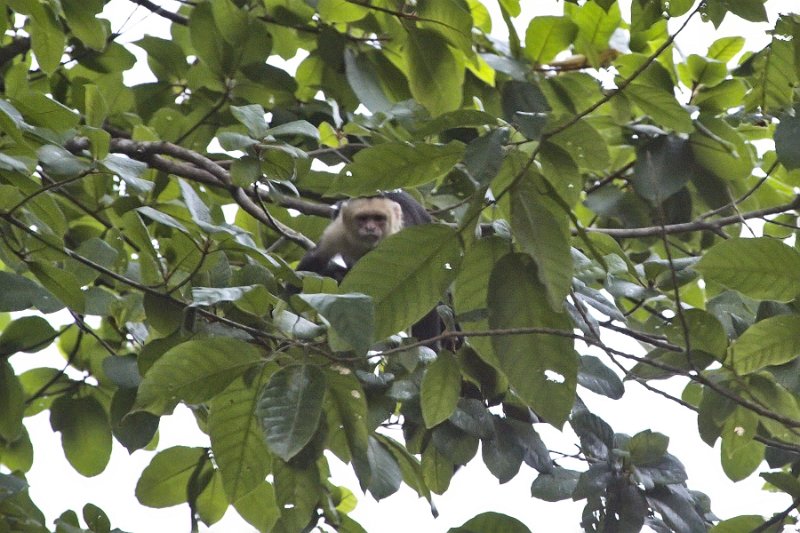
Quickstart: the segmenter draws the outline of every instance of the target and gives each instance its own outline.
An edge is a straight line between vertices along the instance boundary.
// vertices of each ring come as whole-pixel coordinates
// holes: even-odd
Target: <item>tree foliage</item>
[[[522,21],[520,0],[481,3],[477,0],[200,0],[169,11],[144,0],[4,2],[0,55],[0,531],[50,531],[25,484],[35,447],[22,420],[46,410],[72,467],[86,477],[105,470],[114,438],[131,452],[155,445],[160,418],[182,403],[191,407],[210,445],[162,449],[142,473],[134,494],[152,508],[186,504],[193,523],[214,524],[230,506],[259,531],[364,530],[352,519],[353,492],[330,481],[328,463],[333,456],[351,465],[362,490],[381,500],[406,485],[430,502],[447,490],[459,465],[481,460],[498,481],[509,481],[525,463],[538,472],[530,492],[535,499],[585,501],[580,524],[587,531],[773,531],[794,520],[791,506],[768,516],[715,517],[708,497],[694,491],[666,436],[644,428],[634,435],[621,434],[591,411],[592,392],[624,403],[626,386],[659,392],[660,380],[677,376],[687,385],[679,404],[697,413],[698,433],[709,446],[721,442],[720,462],[732,481],[759,473],[770,488],[800,499],[800,382],[796,379],[800,342],[800,254],[798,246],[800,15],[781,14],[771,27],[767,46],[752,50],[742,37],[719,38],[702,54],[680,55],[673,42],[690,20],[702,18],[710,31],[728,17],[766,22],[765,0],[633,0],[624,13],[614,0],[563,2],[563,14]],[[438,222],[401,232],[364,257],[342,283],[293,272],[294,264],[319,236],[337,199],[404,187],[434,214]],[[441,300],[443,315],[458,318],[461,348],[436,352],[400,334]],[[169,27],[169,39],[150,35],[130,44],[104,14],[135,5]],[[58,520],[59,531],[110,531],[106,513],[88,502],[81,518],[67,510]],[[490,513],[477,516],[456,531],[529,531],[513,517]],[[575,431],[577,455],[556,454],[536,431],[546,424]],[[66,366],[16,372],[14,362],[53,345],[62,351]],[[145,56],[153,81],[127,76]],[[492,27],[506,27],[508,42],[493,37]],[[631,342],[608,341],[612,331]]]

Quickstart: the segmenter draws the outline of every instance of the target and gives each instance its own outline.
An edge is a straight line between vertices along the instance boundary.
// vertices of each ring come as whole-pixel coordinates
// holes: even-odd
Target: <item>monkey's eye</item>
[[[356,216],[356,220],[360,223],[369,222],[384,223],[387,219],[386,215],[380,214],[360,214]]]

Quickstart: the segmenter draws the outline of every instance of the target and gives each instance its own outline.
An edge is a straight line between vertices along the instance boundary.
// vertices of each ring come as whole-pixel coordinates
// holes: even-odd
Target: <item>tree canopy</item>
[[[459,467],[478,460],[502,483],[514,478],[525,464],[537,472],[528,496],[549,502],[570,499],[586,504],[572,522],[587,531],[777,531],[795,521],[794,506],[800,499],[800,253],[797,242],[800,176],[800,14],[782,14],[774,20],[763,49],[752,49],[743,37],[720,37],[705,52],[682,55],[673,43],[689,21],[701,18],[710,32],[730,16],[754,23],[767,21],[766,0],[564,1],[563,14],[522,20],[520,0],[197,0],[170,11],[147,0],[7,0],[0,20],[0,531],[39,533],[52,530],[28,492],[25,476],[39,450],[23,420],[46,410],[70,465],[85,477],[104,471],[115,439],[130,452],[156,447],[160,419],[180,404],[190,406],[208,447],[177,446],[157,452],[130,494],[147,507],[184,506],[194,525],[216,523],[230,507],[260,532],[364,531],[349,514],[362,491],[380,500],[406,485],[431,503],[448,489]],[[714,516],[713,497],[695,491],[667,436],[647,429],[623,435],[591,410],[597,394],[625,403],[630,387],[643,387],[696,413],[698,434],[710,447],[721,442],[719,460],[731,481],[760,474],[769,490],[787,493],[789,505],[766,516]],[[401,188],[415,196],[437,220],[393,235],[359,261],[341,283],[292,268],[325,228],[337,200]],[[170,39],[148,35],[130,44],[102,11],[135,8],[169,25]],[[448,327],[441,338],[464,340],[458,350],[433,350],[402,333],[437,304]],[[56,530],[106,533],[113,527],[103,510],[88,502],[81,514],[65,509]],[[486,512],[456,531],[530,531],[515,517]],[[15,362],[51,346],[62,351],[65,367],[17,371]],[[544,425],[575,431],[575,449],[555,450],[540,434]],[[329,476],[333,457],[351,465],[360,487],[336,486]],[[660,386],[674,376],[686,383],[681,397],[670,396]],[[138,64],[145,55],[152,82],[127,76]],[[509,39],[493,37],[499,25]]]

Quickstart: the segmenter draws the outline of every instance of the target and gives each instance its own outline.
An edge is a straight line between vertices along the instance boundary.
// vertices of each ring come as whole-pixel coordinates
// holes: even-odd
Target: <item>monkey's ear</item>
[[[399,227],[402,227],[404,224],[403,215],[403,211],[402,207],[399,203],[389,200],[392,209],[394,214],[394,220],[399,221]]]
[[[338,218],[339,214],[341,213],[342,209],[346,204],[348,200],[339,200],[332,206],[333,210],[331,215],[331,219],[335,219]]]

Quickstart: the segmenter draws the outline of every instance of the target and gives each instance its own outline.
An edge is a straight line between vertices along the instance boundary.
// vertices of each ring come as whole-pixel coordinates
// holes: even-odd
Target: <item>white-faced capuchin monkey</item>
[[[297,271],[308,271],[334,278],[338,283],[360,258],[375,247],[384,238],[399,231],[404,227],[429,223],[433,221],[423,206],[407,193],[399,191],[392,191],[376,196],[350,199],[340,203],[337,215],[324,231],[317,246],[306,253],[297,266]],[[432,338],[442,333],[442,321],[434,308],[412,327],[412,335],[421,341]],[[338,255],[345,265],[335,262]]]

